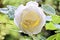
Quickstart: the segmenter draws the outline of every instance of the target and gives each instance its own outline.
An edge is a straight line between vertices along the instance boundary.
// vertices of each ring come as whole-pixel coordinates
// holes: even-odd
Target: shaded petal
[[[26,6],[38,6],[38,3],[36,2],[31,1],[27,3]]]
[[[34,32],[33,33],[33,34],[37,34],[37,33],[41,32],[42,29],[46,22],[46,17],[42,9],[40,8],[36,8],[36,11],[40,12],[38,13],[40,16],[42,21],[41,22],[39,26],[35,28]]]
[[[15,15],[14,20],[15,23],[18,27],[20,23],[20,21],[21,18],[20,17],[22,12],[25,7],[26,6],[20,5],[15,12],[14,17]]]

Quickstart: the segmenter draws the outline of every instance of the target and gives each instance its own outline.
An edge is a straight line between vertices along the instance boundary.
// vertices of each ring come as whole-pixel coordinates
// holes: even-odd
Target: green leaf
[[[52,15],[52,22],[54,23],[58,23],[56,24],[60,23],[60,16],[56,15]]]
[[[7,8],[9,9],[7,14],[8,16],[11,20],[14,19],[14,15],[16,8],[16,7],[8,5]]]
[[[51,36],[46,39],[48,40],[60,40],[60,33],[58,33],[56,34]]]
[[[56,40],[60,40],[60,33],[58,33],[56,37]]]
[[[59,29],[54,32],[56,33],[60,33],[60,29]]]
[[[0,12],[4,13],[5,14],[9,13],[8,12],[8,8],[0,8]]]
[[[54,8],[49,5],[42,5],[42,7],[45,13],[50,14],[51,14],[55,15],[56,13]]]
[[[46,27],[45,25],[46,30],[56,30],[57,29],[53,23],[51,21],[50,23],[46,23]]]
[[[56,35],[57,34],[53,35],[47,38],[47,40],[56,40]]]
[[[14,19],[14,15],[16,8],[16,7],[8,5],[7,4],[7,8],[0,8],[0,12],[4,14],[7,14],[8,16],[11,20]]]

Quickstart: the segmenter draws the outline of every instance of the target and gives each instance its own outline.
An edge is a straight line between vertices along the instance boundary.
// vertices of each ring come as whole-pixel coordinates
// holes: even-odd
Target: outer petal
[[[15,12],[14,17],[15,15],[14,20],[15,24],[19,27],[20,23],[20,19],[22,19],[20,17],[21,13],[25,7],[26,6],[20,5]]]
[[[36,2],[31,1],[27,3],[26,6],[38,6],[38,3]]]
[[[36,8],[37,13],[40,15],[42,21],[41,22],[39,26],[35,28],[34,32],[33,33],[33,34],[37,34],[37,33],[41,32],[42,29],[45,24],[46,20],[46,17],[42,9],[43,8],[38,8],[40,7]]]

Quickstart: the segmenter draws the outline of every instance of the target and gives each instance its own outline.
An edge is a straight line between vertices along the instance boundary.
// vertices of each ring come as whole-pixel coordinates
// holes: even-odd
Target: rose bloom
[[[46,20],[46,17],[41,7],[38,7],[38,3],[31,1],[27,3],[26,6],[21,5],[16,9],[15,13],[14,17],[15,15],[14,20],[15,24],[19,27],[21,31],[27,34],[36,34],[40,32],[41,32],[42,29],[45,24]]]

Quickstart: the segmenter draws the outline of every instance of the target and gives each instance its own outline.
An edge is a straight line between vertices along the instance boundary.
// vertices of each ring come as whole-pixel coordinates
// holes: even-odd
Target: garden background
[[[6,15],[4,13],[0,12],[0,40],[33,40],[32,37],[27,34],[22,33],[18,32],[19,30],[19,29],[14,23],[14,21],[12,17],[10,17],[10,14]],[[37,40],[60,40],[60,29],[58,30],[54,27],[53,27],[54,25],[50,22],[50,24],[49,21],[47,21],[48,24],[46,25],[53,28],[49,28],[47,26],[47,29],[44,25],[44,29],[43,27],[42,32],[36,35],[35,36]],[[56,15],[52,17],[55,23],[58,23],[60,25],[60,4],[60,0],[36,0],[39,4],[39,6],[40,8],[43,3],[43,5],[47,4],[51,6],[55,9],[56,13]],[[32,0],[30,0],[0,0],[0,8],[6,8],[8,4],[9,5],[12,6],[17,7],[21,4],[27,5],[25,4],[28,2]],[[59,26],[58,28],[60,28],[60,26]],[[35,1],[33,0],[31,1]],[[13,9],[13,11],[14,11],[14,10]]]

